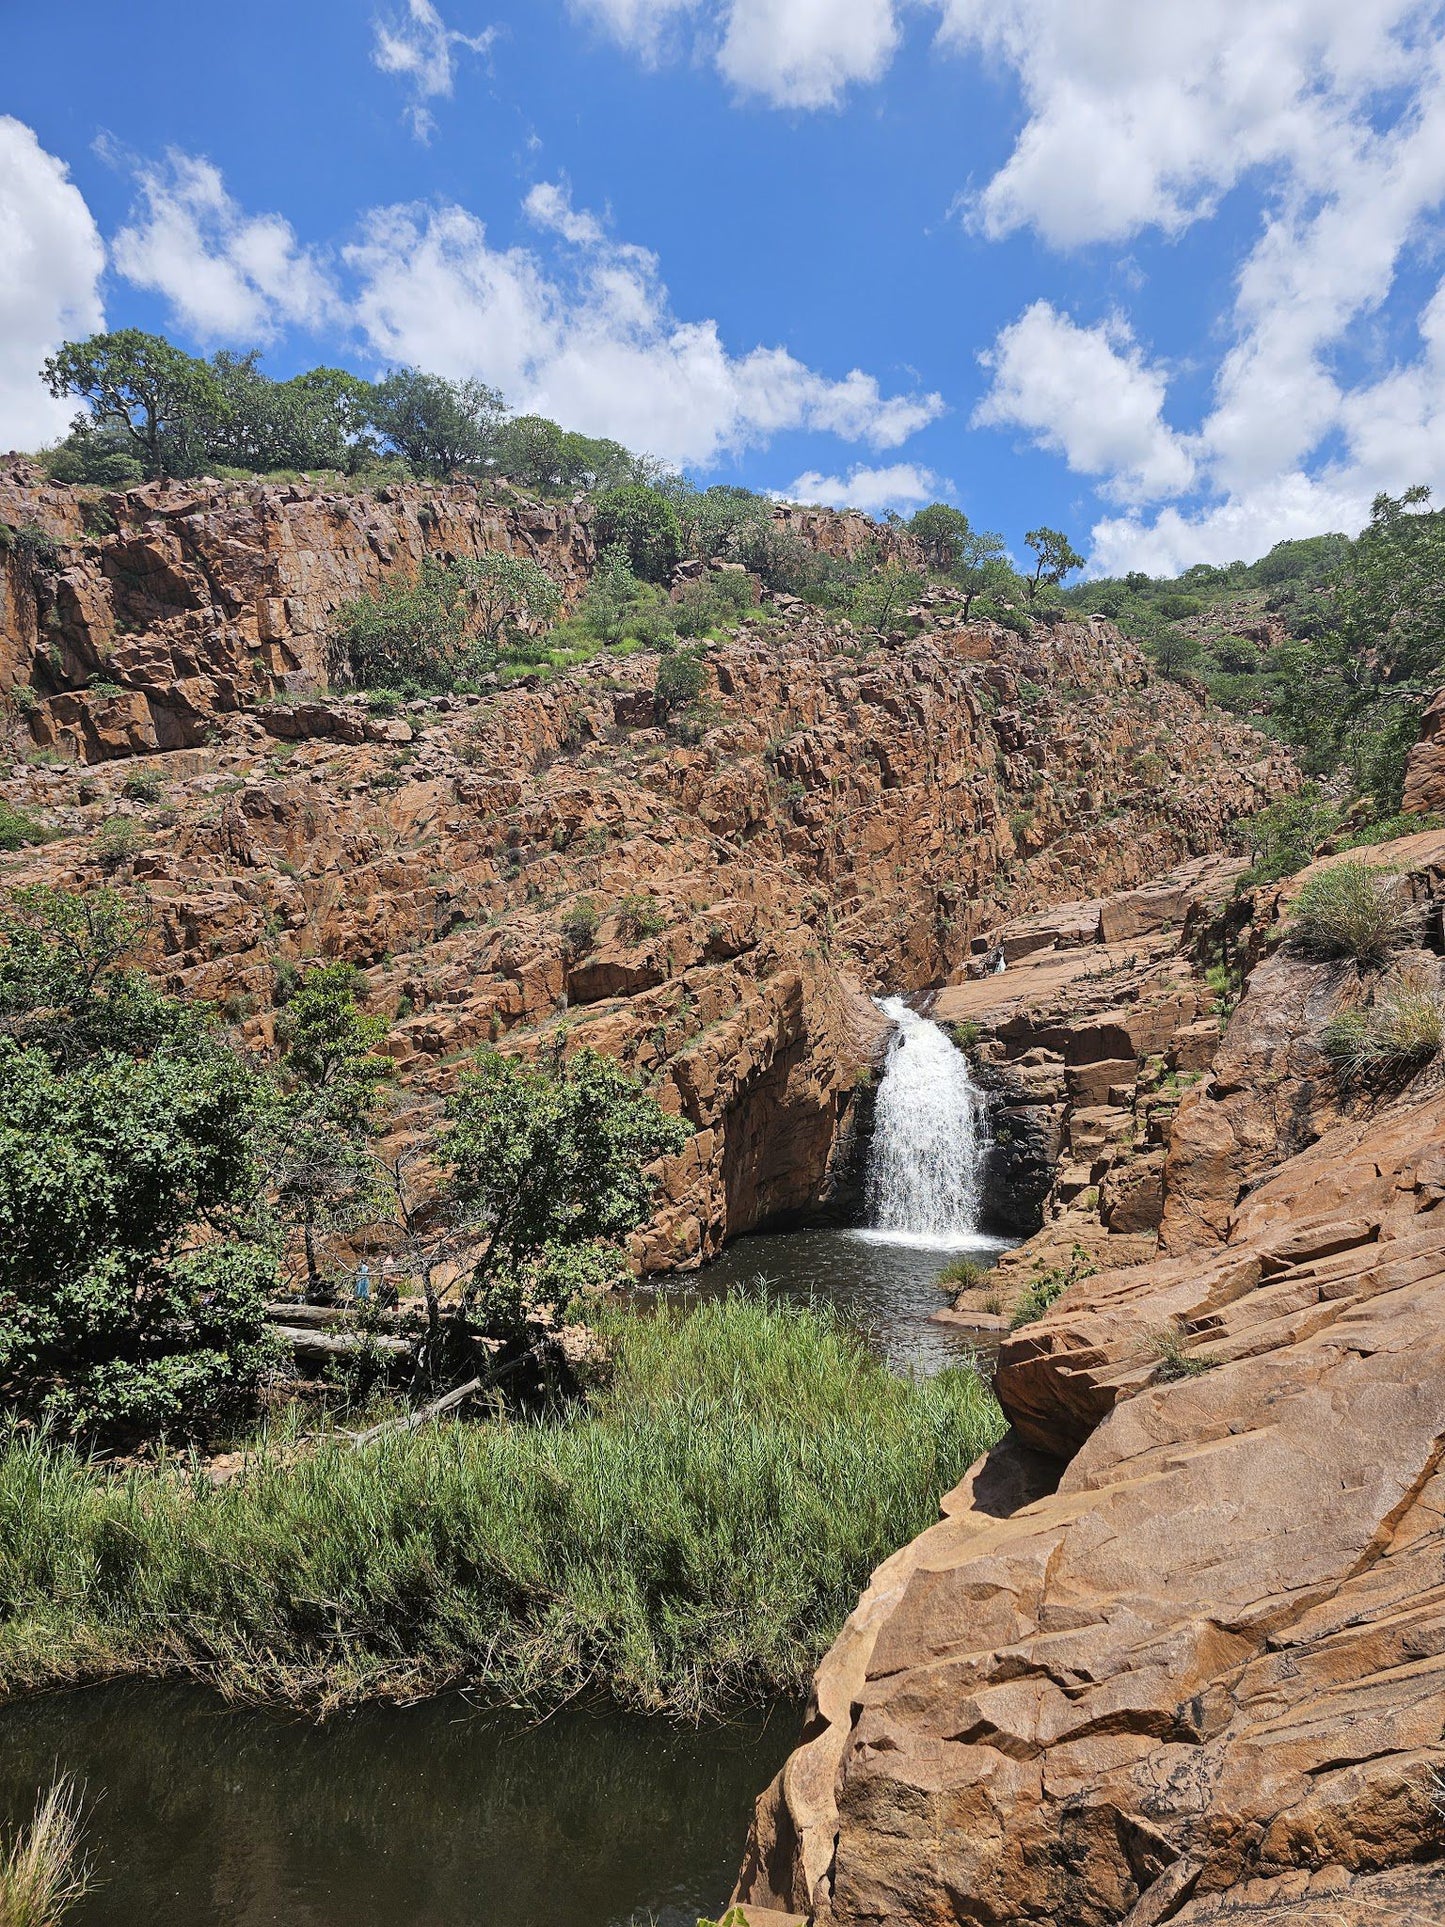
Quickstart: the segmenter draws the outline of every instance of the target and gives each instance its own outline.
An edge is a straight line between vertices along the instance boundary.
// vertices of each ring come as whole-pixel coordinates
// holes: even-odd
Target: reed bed
[[[242,1476],[215,1487],[199,1467],[169,1466],[117,1475],[54,1443],[14,1436],[0,1448],[0,1693],[123,1674],[205,1678],[230,1695],[329,1710],[368,1697],[408,1698],[463,1683],[491,1699],[543,1709],[584,1693],[692,1719],[801,1690],[876,1563],[935,1519],[938,1498],[1003,1430],[985,1382],[966,1366],[922,1382],[894,1377],[834,1317],[735,1298],[684,1312],[669,1306],[612,1321],[613,1371],[588,1400],[557,1417],[446,1424],[358,1451],[329,1444],[284,1460],[263,1441]]]

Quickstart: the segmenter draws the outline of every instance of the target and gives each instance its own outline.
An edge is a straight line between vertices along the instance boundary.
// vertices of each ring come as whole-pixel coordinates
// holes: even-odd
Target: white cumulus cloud
[[[876,467],[853,466],[845,477],[810,470],[797,478],[788,489],[778,492],[778,499],[799,503],[858,509],[876,517],[890,510],[899,512],[935,501],[950,490],[932,471],[910,462]]]
[[[210,161],[170,149],[164,163],[139,169],[141,205],[114,238],[111,252],[115,268],[131,282],[165,296],[177,324],[201,340],[257,345],[273,340],[284,325],[316,328],[336,316],[339,302],[326,266],[315,253],[301,245],[288,221],[278,214],[248,215],[228,194],[220,171]]]
[[[1098,399],[1070,411],[1046,379],[1050,342],[1039,338],[1012,382],[1018,339],[1007,329],[993,349],[994,386],[976,420],[1022,426],[1080,471],[1101,476],[1101,492],[1129,503],[1194,489],[1199,501],[1148,520],[1136,512],[1102,521],[1094,534],[1098,566],[1251,556],[1309,526],[1358,526],[1375,488],[1445,480],[1440,438],[1438,316],[1433,307],[1419,317],[1425,345],[1416,363],[1352,385],[1341,369],[1399,283],[1403,266],[1422,258],[1445,199],[1445,49],[1439,0],[1382,0],[1365,8],[1339,0],[1198,0],[1188,8],[1147,6],[1132,0],[940,0],[943,44],[1000,59],[1019,76],[1025,123],[1004,165],[966,204],[973,225],[992,238],[1028,226],[1056,248],[1126,238],[1150,227],[1172,234],[1213,215],[1224,194],[1249,183],[1258,197],[1259,223],[1241,251],[1231,309],[1212,320],[1221,343],[1210,403],[1196,430],[1178,434],[1164,420],[1164,390],[1126,341],[1107,341],[1129,365],[1110,379],[1101,359]]]
[[[409,80],[414,96],[406,114],[415,136],[424,143],[429,140],[435,125],[427,100],[452,97],[455,77],[455,50],[459,48],[484,56],[489,52],[497,34],[494,27],[474,36],[449,28],[431,0],[407,0],[406,12],[389,20],[376,19],[373,24],[373,62],[380,71]]]
[[[98,284],[105,265],[104,247],[88,207],[62,162],[42,148],[34,132],[16,118],[0,115],[0,448],[30,450],[65,432],[75,405],[50,397],[39,377],[40,364],[66,340],[97,332],[105,324]]]
[[[890,65],[900,37],[894,0],[572,0],[573,10],[602,26],[619,42],[653,63],[668,49],[685,19],[697,22],[699,50],[708,52],[720,73],[743,95],[757,96],[778,107],[817,109],[837,105],[850,85],[878,81]]]
[[[533,249],[495,247],[478,217],[460,206],[394,206],[371,211],[344,257],[357,285],[353,312],[373,350],[386,361],[410,361],[453,377],[477,376],[500,388],[514,407],[547,414],[584,432],[612,437],[675,463],[707,465],[725,452],[763,443],[782,430],[813,428],[881,448],[896,447],[942,412],[941,396],[885,394],[876,378],[858,369],[836,379],[816,372],[780,346],[730,352],[713,320],[683,320],[674,313],[654,254],[610,237],[595,215],[574,209],[564,189],[548,186],[531,191],[525,205],[535,224],[560,235],[574,252],[550,266]]]
[[[722,74],[744,92],[760,95],[779,106],[817,108],[835,105],[850,84],[875,82],[888,68],[900,37],[891,0],[731,0],[716,61]]]
[[[1073,471],[1105,478],[1105,488],[1127,498],[1149,499],[1180,494],[1193,480],[1194,464],[1188,447],[1163,421],[1166,381],[1159,369],[1149,366],[1125,325],[1116,321],[1085,329],[1041,299],[1003,330],[981,359],[992,375],[991,387],[973,415],[976,425],[1021,428],[1039,445],[1062,455]]]

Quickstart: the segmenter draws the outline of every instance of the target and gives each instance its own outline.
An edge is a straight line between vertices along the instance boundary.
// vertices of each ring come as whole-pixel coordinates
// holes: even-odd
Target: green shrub
[[[123,815],[115,815],[105,819],[95,832],[92,839],[92,848],[96,860],[104,870],[112,870],[133,859],[139,852],[145,841],[142,829],[134,817]]]
[[[591,897],[583,896],[576,899],[564,916],[562,926],[563,934],[569,950],[577,957],[587,954],[593,947],[599,922],[599,909]]]
[[[1327,1023],[1322,1042],[1343,1081],[1365,1083],[1389,1078],[1405,1070],[1417,1068],[1438,1055],[1445,1044],[1445,994],[1428,966],[1393,969],[1377,989],[1370,1004],[1340,1012]]]
[[[1380,965],[1403,940],[1409,914],[1402,880],[1394,871],[1355,860],[1334,863],[1306,880],[1294,904],[1290,930],[1291,941],[1305,954],[1320,958],[1349,958],[1363,965]]]
[[[159,777],[154,771],[136,769],[127,775],[122,785],[122,794],[129,800],[143,804],[154,804],[160,801],[163,794],[163,786]]]
[[[701,657],[694,651],[681,651],[662,659],[658,667],[654,699],[659,720],[666,722],[678,711],[696,702],[700,697],[706,682],[705,666]]]
[[[359,596],[337,610],[333,632],[333,672],[339,676],[348,673],[359,686],[418,694],[425,690],[448,690],[494,666],[495,652],[475,628],[465,573],[459,564],[447,565],[427,556],[417,576],[391,576],[374,592]]]
[[[1240,889],[1279,880],[1306,866],[1340,822],[1339,808],[1324,798],[1316,785],[1306,784],[1298,793],[1234,824],[1233,843],[1249,855],[1251,867],[1240,880]]]
[[[624,942],[634,944],[660,933],[665,927],[665,919],[655,897],[644,893],[627,893],[622,897],[615,910],[619,933]]]
[[[657,488],[637,484],[601,491],[594,499],[594,525],[598,547],[602,552],[615,545],[625,550],[632,571],[643,581],[667,582],[681,557],[683,548],[681,525],[673,503]]]
[[[62,557],[60,544],[46,529],[31,520],[18,525],[12,533],[11,544],[16,553],[26,559],[32,566],[48,572],[55,572],[61,565]]]
[[[969,1367],[914,1381],[893,1375],[831,1317],[736,1298],[688,1311],[663,1304],[655,1314],[611,1314],[602,1327],[614,1361],[605,1382],[559,1416],[436,1426],[353,1451],[347,1442],[255,1454],[241,1475],[218,1486],[175,1467],[114,1477],[82,1456],[16,1433],[0,1455],[0,1691],[120,1672],[199,1677],[232,1692],[329,1707],[380,1693],[410,1696],[466,1683],[491,1700],[556,1706],[587,1690],[626,1706],[692,1717],[802,1693],[877,1563],[936,1519],[939,1498],[1004,1430],[995,1400]]]
[[[195,1436],[245,1409],[273,1353],[265,1337],[263,1301],[276,1290],[276,1260],[256,1231],[258,1081],[196,1010],[162,997],[126,960],[140,940],[141,922],[114,891],[79,896],[38,886],[15,892],[0,914],[0,1344],[0,1380],[7,1410],[59,1430],[89,1436]]]
[[[1082,1246],[1075,1244],[1068,1264],[1063,1267],[1048,1268],[1038,1265],[1029,1285],[1016,1303],[1012,1314],[1011,1323],[1014,1329],[1042,1317],[1072,1285],[1097,1273],[1098,1267]]]
[[[24,811],[16,808],[0,797],[0,852],[14,852],[24,847],[43,844],[54,839],[58,833]]]

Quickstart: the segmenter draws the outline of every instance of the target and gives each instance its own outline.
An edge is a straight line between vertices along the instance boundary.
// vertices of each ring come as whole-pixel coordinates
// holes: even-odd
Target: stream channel
[[[0,1706],[0,1828],[28,1821],[38,1788],[67,1771],[84,1785],[95,1890],[67,1919],[67,1927],[689,1927],[723,1902],[741,1857],[751,1805],[798,1739],[798,1708],[697,1730],[582,1707],[536,1723],[479,1709],[455,1695],[408,1709],[371,1707],[320,1726],[267,1712],[231,1710],[200,1689],[124,1683]],[[896,1027],[878,1096],[867,1183],[868,1229],[803,1231],[741,1238],[706,1273],[671,1288],[704,1297],[763,1277],[776,1297],[831,1302],[866,1331],[896,1370],[936,1371],[968,1348],[959,1334],[927,1320],[945,1302],[934,1280],[948,1257],[966,1253],[985,1263],[1011,1242],[978,1231],[986,1121],[982,1099],[946,1035],[895,999],[882,1005]]]

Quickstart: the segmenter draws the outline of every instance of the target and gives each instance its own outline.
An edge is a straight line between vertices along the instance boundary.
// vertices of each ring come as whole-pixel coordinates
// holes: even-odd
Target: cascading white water
[[[867,1176],[868,1217],[875,1234],[903,1241],[949,1246],[977,1241],[983,1160],[987,1148],[986,1101],[971,1079],[966,1059],[939,1027],[914,1012],[899,998],[880,1000],[879,1007],[895,1026],[878,1092]]]

